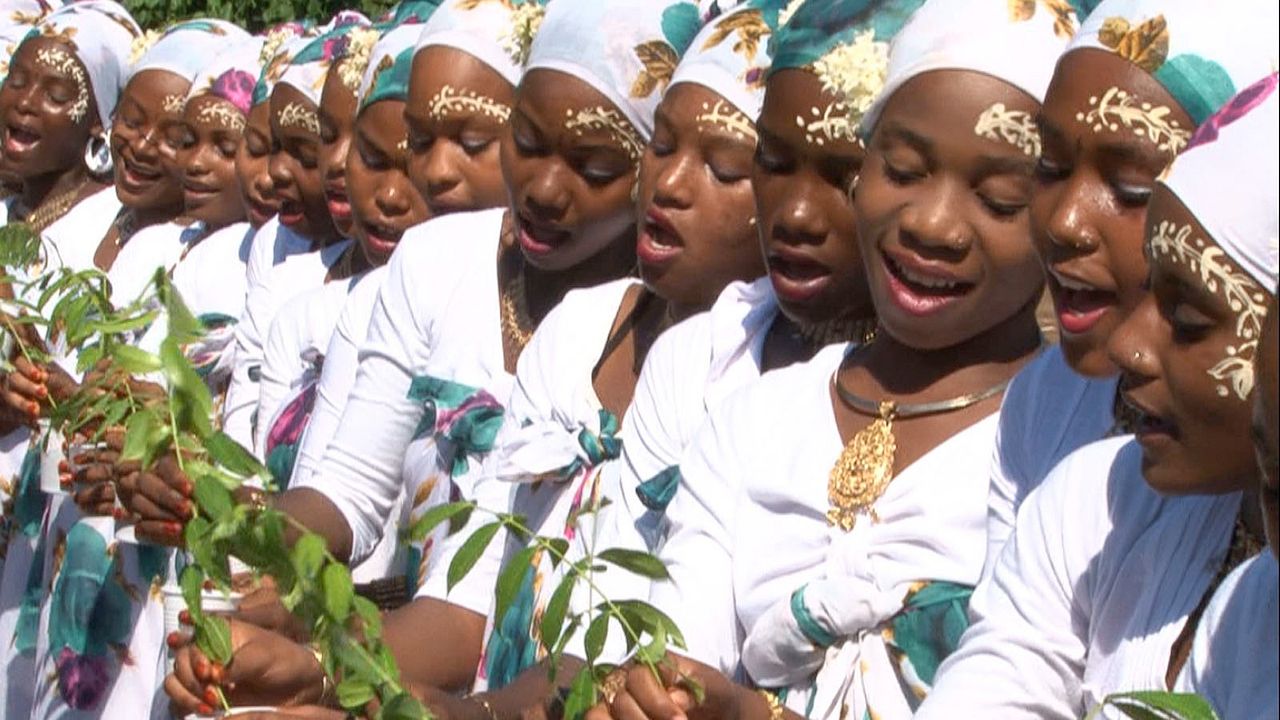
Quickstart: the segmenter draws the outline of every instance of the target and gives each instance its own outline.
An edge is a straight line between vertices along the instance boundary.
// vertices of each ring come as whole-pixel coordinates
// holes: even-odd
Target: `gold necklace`
[[[500,293],[500,316],[503,335],[517,353],[521,353],[533,335],[536,326],[528,310],[526,294],[524,272],[517,272]]]
[[[859,318],[845,317],[816,323],[803,323],[792,321],[795,337],[811,348],[819,349],[828,345],[845,342],[853,342],[864,345],[872,341],[876,335],[877,323],[876,318]]]
[[[81,191],[89,180],[84,179],[73,188],[43,202],[39,206],[26,216],[25,222],[35,233],[40,234],[52,224],[63,217],[74,205]]]
[[[830,507],[827,513],[828,524],[848,532],[852,530],[859,514],[867,511],[876,522],[876,513],[869,509],[884,493],[893,478],[896,449],[896,439],[893,433],[893,421],[960,410],[996,395],[1006,388],[1011,380],[1006,380],[984,390],[941,401],[913,404],[900,404],[891,400],[874,401],[855,395],[840,384],[837,371],[832,377],[832,383],[840,400],[854,411],[875,418],[872,423],[854,435],[845,447],[829,475],[828,496]]]

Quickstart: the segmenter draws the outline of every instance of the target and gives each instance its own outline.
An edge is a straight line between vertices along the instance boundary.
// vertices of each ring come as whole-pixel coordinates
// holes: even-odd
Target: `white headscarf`
[[[765,80],[770,64],[770,58],[767,49],[772,29],[766,21],[762,9],[755,7],[740,7],[712,20],[696,36],[673,75],[671,85],[687,82],[701,85],[719,94],[753,122],[758,119],[763,105]]]
[[[1008,0],[928,0],[907,22],[891,43],[886,80],[881,94],[861,120],[863,135],[870,135],[887,101],[897,90],[914,77],[935,70],[965,70],[986,74],[1010,84],[1042,103],[1058,59],[1075,30],[1076,20],[1074,12],[1064,7],[1056,13],[1045,3],[1032,3],[1030,13],[1012,14]]]
[[[57,39],[69,48],[86,71],[102,126],[108,128],[127,75],[127,65],[131,45],[141,34],[139,27],[125,8],[112,0],[82,0],[67,5],[45,17],[31,30],[26,39],[42,36]]]
[[[199,95],[212,94],[230,103],[247,116],[251,109],[254,86],[261,71],[261,54],[265,39],[260,37],[248,37],[221,53],[203,68],[195,77],[188,95],[188,101]]]
[[[607,98],[626,118],[646,143],[652,135],[654,111],[682,54],[696,35],[700,24],[698,7],[690,2],[667,0],[555,0],[547,6],[546,13],[531,47],[526,70],[545,69],[557,70],[584,81]]]
[[[518,84],[522,71],[522,52],[528,48],[524,43],[532,40],[532,36],[521,39],[520,32],[532,17],[541,18],[543,11],[542,3],[535,0],[526,0],[521,4],[496,2],[475,4],[467,0],[444,0],[425,24],[417,44],[417,50],[434,46],[451,47],[462,51],[482,61],[514,86]]]
[[[357,13],[341,14],[341,23],[335,18],[335,24],[303,47],[292,56],[279,81],[295,88],[314,103],[319,105],[324,84],[328,73],[335,63],[345,56],[356,32],[361,37],[367,37],[362,31],[370,27],[369,21]]]
[[[232,46],[249,39],[249,34],[237,25],[223,20],[203,18],[180,22],[170,27],[148,47],[140,43],[134,51],[144,50],[131,67],[130,77],[146,70],[164,70],[179,76],[190,82],[220,54]]]

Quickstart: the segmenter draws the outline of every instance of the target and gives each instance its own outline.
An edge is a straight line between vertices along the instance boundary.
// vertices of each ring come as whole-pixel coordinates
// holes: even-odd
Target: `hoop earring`
[[[84,163],[90,175],[98,179],[108,178],[113,173],[113,160],[111,155],[109,139],[110,135],[108,130],[103,136],[91,136],[87,142],[84,157]]]

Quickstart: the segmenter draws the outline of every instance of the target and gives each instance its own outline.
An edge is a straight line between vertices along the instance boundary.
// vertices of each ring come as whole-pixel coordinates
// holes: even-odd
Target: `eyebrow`
[[[891,121],[882,132],[888,137],[905,142],[924,154],[932,157],[935,147],[933,141],[922,135],[897,123]]]
[[[1035,161],[1024,154],[1020,153],[1016,156],[984,156],[979,159],[975,176],[982,178],[1000,175],[1016,175],[1031,176],[1035,166]]]

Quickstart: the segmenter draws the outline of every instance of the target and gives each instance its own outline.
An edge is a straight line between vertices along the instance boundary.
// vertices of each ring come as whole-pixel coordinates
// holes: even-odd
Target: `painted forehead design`
[[[69,111],[69,115],[74,122],[79,123],[86,117],[89,107],[89,80],[84,69],[71,53],[61,47],[55,46],[40,49],[37,53],[36,62],[72,79],[76,86],[77,96]]]
[[[242,132],[246,124],[246,119],[243,113],[229,101],[222,98],[214,97],[202,105],[197,113],[197,118],[200,122],[221,127],[234,132]]]
[[[428,104],[428,110],[431,117],[439,121],[456,114],[482,115],[493,118],[505,123],[510,117],[511,107],[488,96],[469,90],[459,90],[450,85],[446,84],[432,97]]]
[[[756,141],[758,136],[754,125],[747,116],[728,103],[723,100],[716,100],[714,104],[702,102],[702,113],[696,116],[695,120],[700,123],[708,124],[724,130],[740,140]]]
[[[1041,153],[1041,138],[1033,116],[1030,112],[1007,109],[1004,103],[994,103],[980,114],[974,129],[975,134],[986,139],[1006,142],[1016,147],[1029,157],[1038,158]]]
[[[1187,268],[1200,278],[1201,284],[1214,295],[1224,300],[1235,315],[1235,342],[1228,344],[1225,350],[1226,356],[1207,371],[1217,383],[1217,395],[1226,398],[1233,394],[1241,401],[1247,400],[1254,385],[1254,358],[1267,305],[1268,294],[1251,276],[1234,268],[1229,256],[1220,248],[1194,233],[1191,225],[1162,220],[1156,226],[1147,243],[1147,253],[1152,260],[1163,258]]]
[[[320,134],[320,124],[317,112],[301,103],[294,101],[287,104],[278,115],[278,122],[283,127],[297,127],[316,135]]]
[[[1112,85],[1100,96],[1090,96],[1087,108],[1076,113],[1076,120],[1089,126],[1093,132],[1129,133],[1152,142],[1159,151],[1174,155],[1185,148],[1191,136],[1191,129],[1183,128],[1177,120],[1171,117],[1172,112],[1169,107],[1144,101],[1124,89]]]
[[[617,143],[633,162],[638,162],[643,152],[644,143],[629,122],[614,109],[597,106],[590,108],[566,111],[565,128],[580,137],[587,131],[604,131]]]

